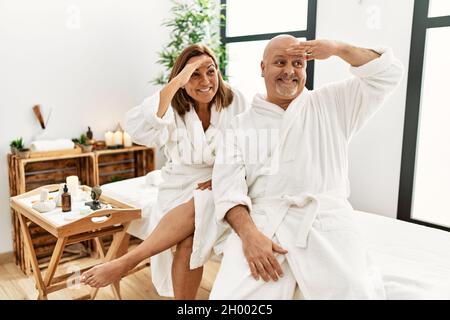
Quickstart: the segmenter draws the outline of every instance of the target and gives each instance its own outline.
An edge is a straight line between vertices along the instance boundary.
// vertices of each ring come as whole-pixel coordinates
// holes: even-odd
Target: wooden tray
[[[78,219],[73,221],[68,221],[62,225],[57,225],[50,219],[46,217],[46,213],[41,213],[30,207],[24,205],[20,200],[40,194],[40,190],[44,188],[52,191],[58,189],[60,185],[55,184],[41,187],[21,195],[17,196],[11,198],[11,205],[14,209],[19,211],[30,220],[41,226],[56,237],[66,237],[103,228],[107,226],[111,226],[128,222],[132,220],[141,218],[141,209],[136,208],[128,204],[103,195],[98,199],[102,202],[114,206],[110,209],[102,209],[94,211],[86,216],[82,216]],[[82,185],[81,190],[90,192],[91,188]],[[106,217],[100,222],[95,222],[96,219],[91,218]]]

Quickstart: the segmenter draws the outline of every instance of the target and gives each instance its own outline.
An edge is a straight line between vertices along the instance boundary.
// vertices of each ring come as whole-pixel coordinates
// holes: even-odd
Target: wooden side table
[[[38,198],[42,188],[52,191],[58,190],[59,185],[55,184],[41,187],[26,193],[11,198],[10,202],[11,206],[17,213],[25,246],[30,259],[38,293],[37,299],[47,299],[47,294],[69,287],[67,279],[76,276],[76,272],[54,277],[59,262],[65,246],[71,244],[92,239],[99,241],[100,237],[113,234],[113,241],[108,251],[102,254],[103,262],[108,262],[115,258],[124,239],[130,222],[141,217],[141,210],[119,201],[103,195],[99,198],[101,202],[112,205],[112,209],[100,209],[85,216],[81,215],[73,221],[65,221],[62,217],[62,213],[60,207],[49,213],[41,213],[33,209],[31,205],[32,199]],[[29,228],[29,221],[36,223],[57,238],[57,242],[51,258],[50,263],[44,277],[42,277],[35,251],[32,244]],[[120,286],[118,282],[111,285],[115,297],[120,300]],[[89,296],[80,297],[94,299],[99,289],[92,289]],[[81,186],[82,191],[90,192],[90,188],[86,186]],[[81,273],[93,266],[78,271]]]
[[[128,148],[99,150],[82,154],[78,148],[71,151],[56,151],[37,153],[32,153],[32,158],[22,159],[15,155],[8,154],[9,189],[11,198],[42,186],[65,182],[67,176],[74,175],[78,176],[81,184],[90,186],[101,185],[118,180],[142,176],[151,171],[155,168],[154,159],[154,149],[136,145]],[[33,244],[40,268],[43,269],[47,267],[56,243],[56,239],[40,227],[33,223],[29,228]],[[27,254],[21,230],[20,223],[15,210],[11,210],[11,214],[13,230],[13,247],[15,255],[15,262],[25,274],[31,275],[31,261]],[[79,249],[79,253],[64,251],[61,261],[69,261],[87,256],[88,252]],[[85,241],[82,246],[93,255],[98,256],[97,241],[93,242]],[[104,241],[109,244],[111,237],[104,237]]]

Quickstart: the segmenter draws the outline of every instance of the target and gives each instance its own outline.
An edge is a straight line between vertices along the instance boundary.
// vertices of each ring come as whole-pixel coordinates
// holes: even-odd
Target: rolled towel
[[[73,141],[72,141],[68,139],[58,139],[54,140],[41,140],[33,141],[30,146],[31,151],[36,152],[41,152],[59,150],[73,149],[75,145],[74,145]]]
[[[148,186],[157,186],[160,184],[164,181],[161,175],[161,171],[159,170],[156,170],[152,171],[147,174],[145,179],[147,187]]]

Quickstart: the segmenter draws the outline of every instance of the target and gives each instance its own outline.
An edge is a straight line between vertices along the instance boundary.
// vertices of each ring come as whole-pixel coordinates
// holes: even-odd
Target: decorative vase
[[[82,144],[80,145],[83,153],[85,153],[92,152],[93,146],[94,145],[84,145]]]
[[[93,133],[90,127],[88,127],[88,131],[86,133],[87,138],[90,140],[94,139],[93,138]]]
[[[26,148],[27,149],[18,150],[17,153],[18,151],[18,156],[23,159],[26,159],[30,157],[30,153],[31,153],[30,149]]]

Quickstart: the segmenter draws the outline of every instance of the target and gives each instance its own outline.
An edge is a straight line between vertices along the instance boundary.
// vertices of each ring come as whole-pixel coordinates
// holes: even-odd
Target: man
[[[349,195],[348,170],[348,143],[352,137],[380,107],[387,96],[401,80],[402,66],[389,49],[369,50],[334,41],[320,40],[301,42],[287,34],[272,39],[265,49],[261,68],[268,95],[255,95],[250,111],[236,117],[232,127],[232,152],[219,153],[213,173],[213,188],[218,218],[231,226],[233,231],[225,243],[222,264],[210,295],[211,299],[291,299],[298,290],[307,299],[385,299],[383,285],[367,259],[365,248],[352,221],[352,208],[347,199]],[[306,61],[314,59],[323,60],[333,56],[339,57],[351,65],[352,78],[342,82],[334,83],[317,90],[309,91],[304,87],[306,78]],[[260,139],[248,143],[240,136],[247,131],[279,130],[277,144],[262,148]],[[247,154],[254,143],[258,144],[258,161],[252,162]]]

